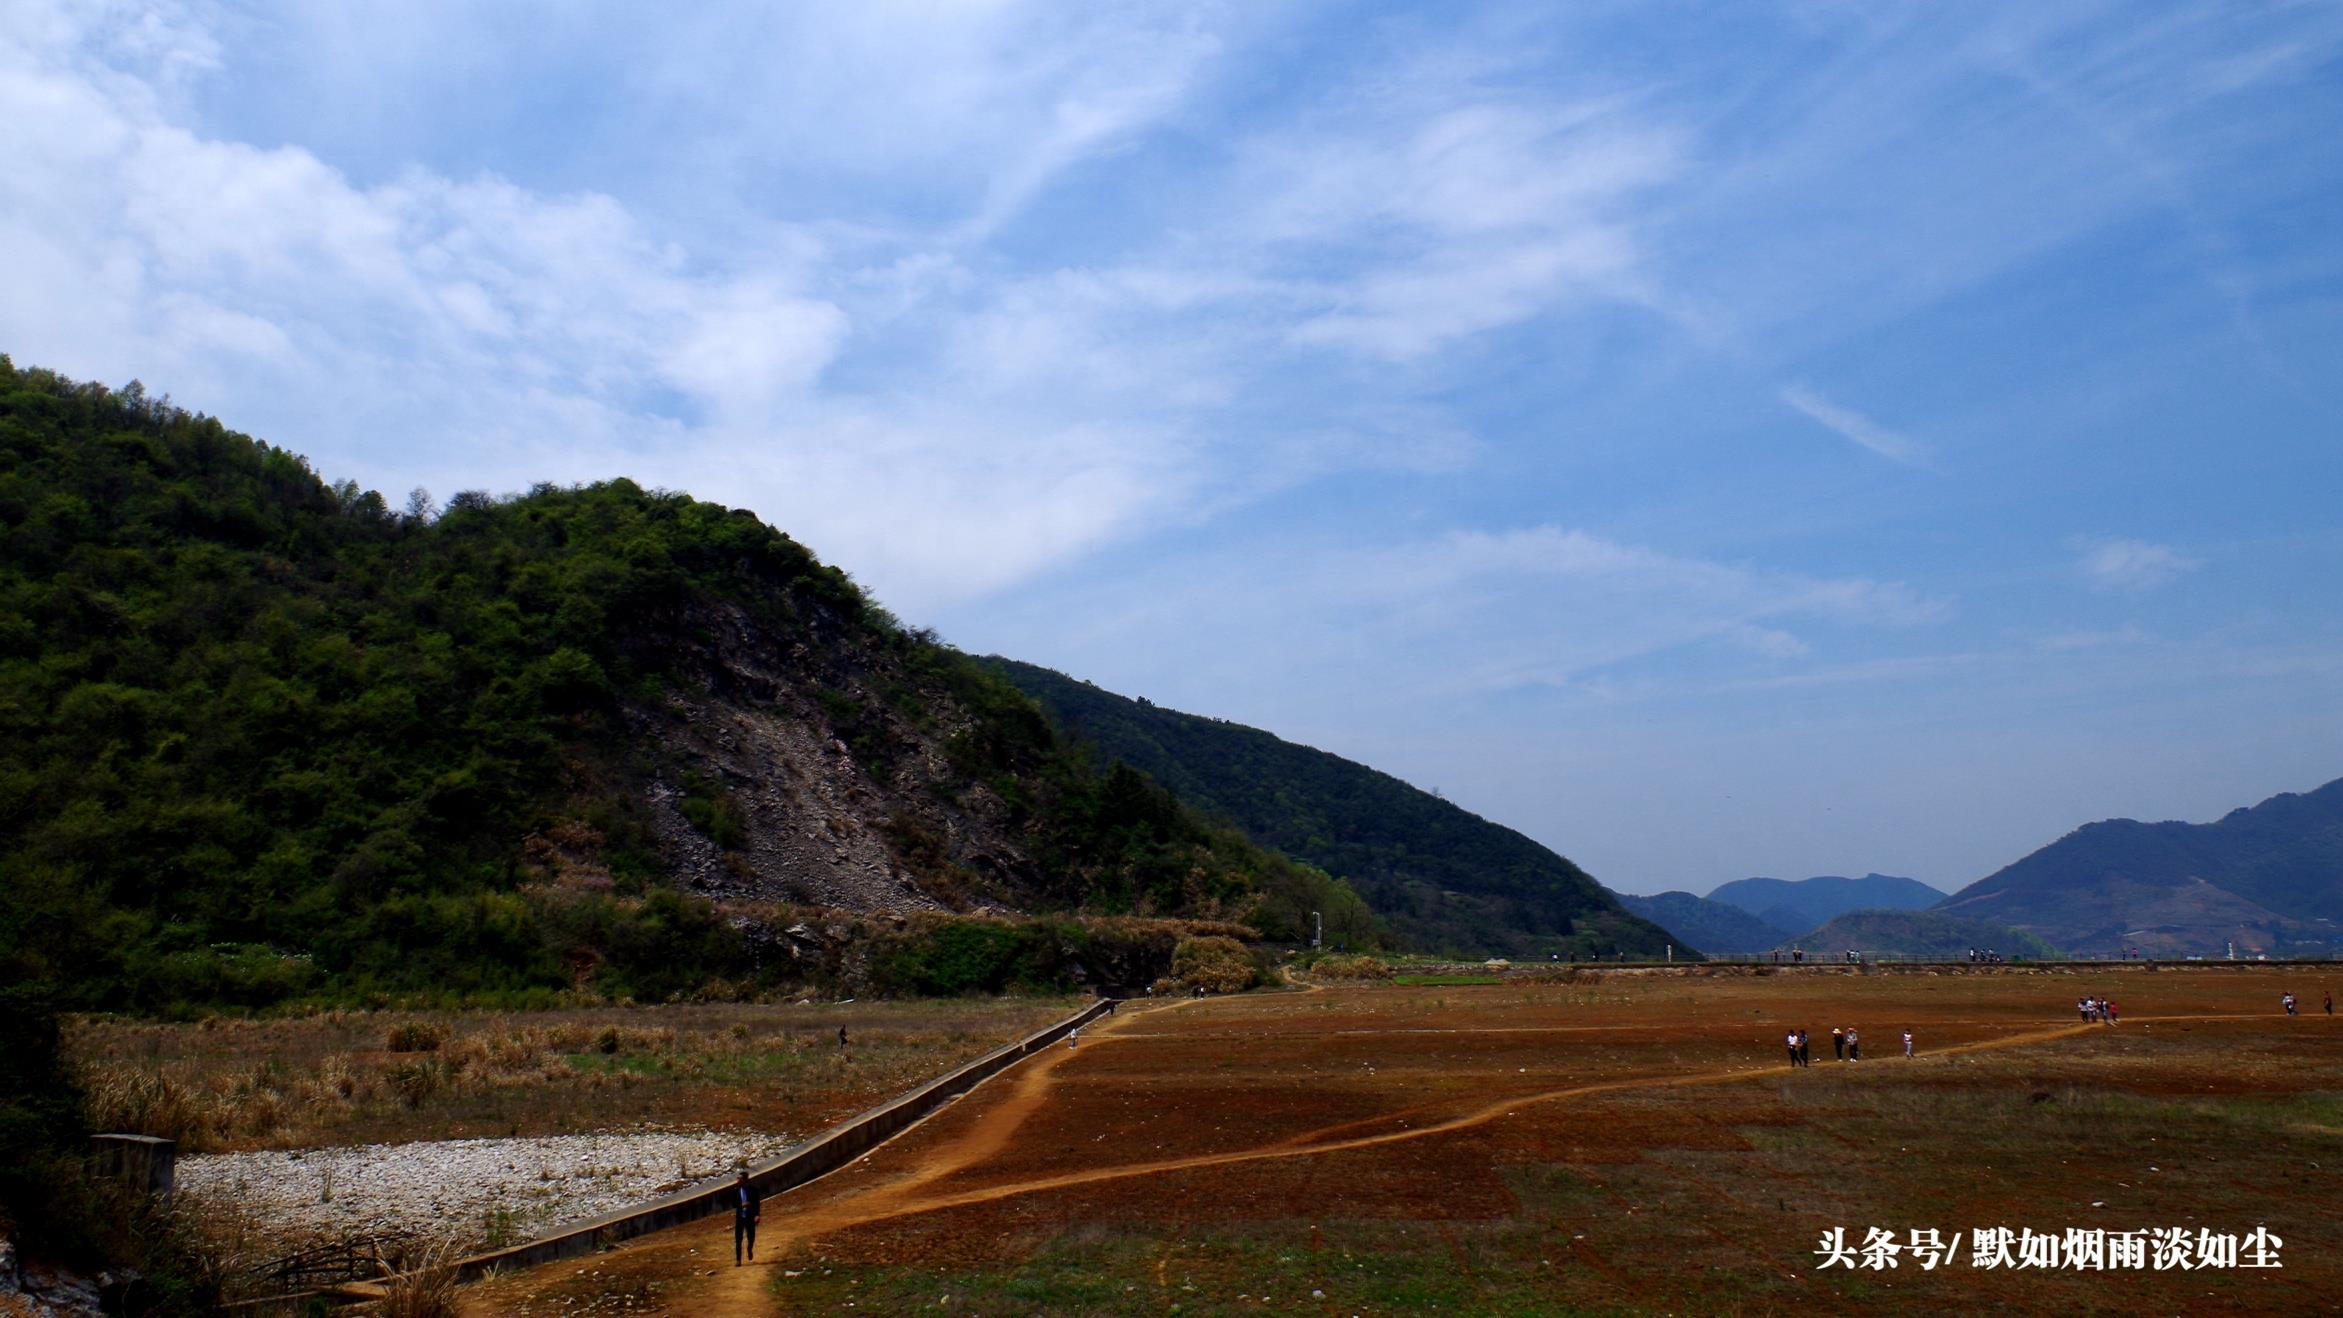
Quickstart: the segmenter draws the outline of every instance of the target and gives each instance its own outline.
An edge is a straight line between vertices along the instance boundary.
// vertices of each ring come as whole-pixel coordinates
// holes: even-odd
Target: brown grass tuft
[[[456,1318],[457,1254],[453,1239],[444,1238],[425,1245],[406,1259],[404,1269],[386,1282],[385,1295],[375,1312],[382,1318]]]
[[[217,1124],[217,1100],[196,1091],[173,1072],[110,1065],[97,1070],[85,1078],[85,1110],[89,1123],[98,1130],[154,1136],[174,1140],[183,1150],[206,1147]]]
[[[432,1021],[405,1021],[393,1026],[388,1033],[386,1040],[387,1051],[400,1053],[436,1051],[445,1041],[446,1035],[444,1028]]]

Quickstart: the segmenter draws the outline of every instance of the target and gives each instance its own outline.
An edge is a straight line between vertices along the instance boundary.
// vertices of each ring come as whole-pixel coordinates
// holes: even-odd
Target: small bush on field
[[[391,1088],[409,1108],[421,1106],[444,1087],[446,1074],[442,1066],[431,1060],[419,1060],[400,1064],[387,1073],[386,1080]]]
[[[1363,955],[1335,955],[1320,959],[1309,970],[1313,978],[1341,981],[1368,981],[1389,980],[1395,973],[1389,964],[1375,957]]]
[[[390,1052],[407,1053],[436,1051],[445,1041],[445,1031],[436,1023],[421,1021],[409,1021],[393,1026],[387,1036],[386,1047]]]
[[[333,1053],[324,1058],[319,1067],[317,1082],[320,1092],[347,1102],[355,1097],[360,1087],[360,1080],[347,1054]]]
[[[1216,936],[1183,938],[1173,951],[1171,978],[1181,985],[1214,993],[1239,992],[1256,983],[1257,968],[1242,944],[1231,938]]]

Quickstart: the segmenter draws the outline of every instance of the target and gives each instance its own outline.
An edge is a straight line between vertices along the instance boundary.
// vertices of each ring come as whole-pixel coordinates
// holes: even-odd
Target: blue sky
[[[1955,888],[2095,817],[2201,818],[2343,773],[2343,10],[2327,4],[821,5],[0,3],[0,351],[78,376],[146,384],[391,495],[626,476],[756,510],[949,639],[1358,757],[1548,842],[1626,892],[1876,869]]]

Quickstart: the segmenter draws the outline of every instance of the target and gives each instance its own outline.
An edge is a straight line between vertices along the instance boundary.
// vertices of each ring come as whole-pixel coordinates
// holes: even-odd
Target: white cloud
[[[265,149],[204,136],[179,122],[157,70],[196,69],[216,46],[186,24],[102,29],[84,11],[26,10],[42,43],[0,58],[0,238],[24,265],[0,311],[0,341],[20,359],[118,383],[133,376],[314,457],[325,471],[389,487],[503,488],[625,474],[752,508],[842,562],[907,610],[1000,587],[1146,524],[1192,496],[1198,480],[1177,419],[1151,418],[1181,360],[1158,342],[1114,332],[1193,293],[1145,272],[970,286],[949,257],[839,252],[808,231],[713,260],[668,239],[613,195],[544,193],[492,175],[460,179],[413,167],[368,187],[298,145]],[[1116,71],[1146,53],[1135,40],[1124,59],[1088,65],[1053,46],[1063,86],[1026,64],[1014,76],[1057,127],[1040,164],[1017,152],[990,207],[1043,186],[1050,171],[1164,108],[1169,74],[1122,98]],[[832,389],[823,379],[863,326],[912,309],[972,347],[924,388]],[[1217,373],[1195,369],[1188,408],[1215,401]]]
[[[1632,201],[1682,168],[1680,139],[1611,100],[1559,97],[1428,56],[1346,80],[1236,134],[1176,226],[1138,232],[1092,264],[1006,259],[995,249],[1062,179],[1173,117],[1262,10],[1067,10],[1049,5],[875,6],[680,22],[591,42],[559,5],[500,17],[454,7],[269,15],[150,6],[116,15],[12,0],[39,38],[0,60],[1,241],[28,266],[0,311],[0,340],[23,359],[115,382],[136,375],[345,474],[388,487],[499,487],[623,474],[748,506],[850,567],[908,614],[985,593],[1156,528],[1209,517],[1339,470],[1455,471],[1481,451],[1479,436],[1382,370],[1575,300],[1638,298]],[[432,94],[470,78],[488,116],[517,92],[495,70],[547,78],[533,62],[567,51],[656,120],[692,126],[638,154],[693,173],[690,202],[720,216],[702,232],[617,191],[562,190],[372,158],[362,171],[302,145],[255,146],[202,128],[189,90],[260,48],[320,104],[317,140],[347,144],[337,105],[406,106],[374,139],[423,147],[464,131]],[[1339,406],[1293,385],[1297,348],[1317,369],[1363,372]],[[771,178],[813,179],[818,193],[773,201]]]
[[[1835,403],[1802,384],[1792,384],[1781,389],[1779,395],[1783,402],[1845,439],[1881,456],[1906,464],[1917,465],[1925,463],[1929,456],[1927,448],[1915,440],[1884,427],[1863,414]]]
[[[1521,321],[1574,298],[1643,302],[1636,237],[1623,216],[1631,200],[1673,177],[1684,165],[1678,134],[1643,122],[1613,101],[1562,102],[1401,75],[1403,92],[1366,107],[1342,101],[1333,126],[1265,135],[1248,146],[1236,216],[1257,260],[1290,260],[1309,313],[1291,331],[1294,342],[1343,348],[1394,361],[1418,360],[1462,338]],[[1354,264],[1328,277],[1313,271],[1328,249],[1350,253]]]
[[[793,295],[776,288],[739,285],[724,290],[688,312],[673,342],[657,352],[660,373],[728,415],[760,421],[780,395],[807,388],[834,355],[849,326],[845,312],[829,302]]]
[[[2072,543],[2079,553],[2076,569],[2087,583],[2100,590],[2142,592],[2159,587],[2202,566],[2201,561],[2183,554],[2169,546],[2133,539],[2077,539]]]

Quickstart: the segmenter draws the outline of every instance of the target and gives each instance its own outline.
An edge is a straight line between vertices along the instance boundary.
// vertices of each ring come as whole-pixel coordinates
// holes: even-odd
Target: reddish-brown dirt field
[[[1568,983],[1452,988],[1346,988],[1134,1007],[1004,1074],[849,1169],[766,1204],[756,1265],[733,1268],[728,1220],[683,1227],[598,1256],[482,1283],[464,1297],[472,1314],[892,1312],[916,1302],[935,1312],[1486,1312],[2332,1311],[2343,1290],[2343,1028],[2319,1012],[2320,978],[2295,968],[2220,968],[2037,973],[1605,973]],[[2283,1239],[2283,1269],[2105,1273],[1977,1269],[1964,1252],[1938,1270],[1818,1271],[1813,1251],[1824,1229],[2135,1228],[2182,1225],[2241,1235],[2262,1226]],[[2072,1006],[2086,992],[2116,999],[2121,1025],[2083,1025]],[[1801,1024],[1818,1036],[1812,1068],[1788,1068],[1781,1036]],[[1863,1061],[1834,1063],[1828,1038],[1834,1024],[1860,1031]],[[2310,1004],[2300,1019],[2276,1010],[2287,987]],[[1919,1055],[1899,1056],[1907,1027]]]

